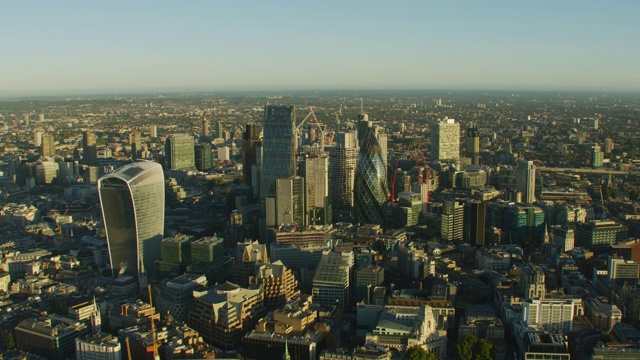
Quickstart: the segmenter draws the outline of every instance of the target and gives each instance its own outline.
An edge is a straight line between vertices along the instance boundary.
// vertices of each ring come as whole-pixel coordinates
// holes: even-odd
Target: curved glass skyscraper
[[[370,129],[361,144],[355,176],[354,195],[355,219],[357,223],[365,224],[366,223],[382,225],[384,223],[385,207],[388,199],[389,193],[387,185],[386,171],[383,159],[384,155],[379,142],[374,131]]]
[[[106,233],[111,265],[114,273],[131,275],[138,278],[141,287],[146,284],[147,272],[153,270],[155,261],[160,259],[160,250],[164,227],[164,213],[165,199],[163,170],[160,164],[148,161],[141,161],[125,165],[102,177],[98,181],[99,195]]]

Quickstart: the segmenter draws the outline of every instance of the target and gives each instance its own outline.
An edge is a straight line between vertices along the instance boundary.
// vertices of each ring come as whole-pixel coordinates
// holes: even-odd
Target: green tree
[[[13,333],[14,332],[10,332],[7,337],[7,341],[6,348],[8,350],[12,350],[16,347],[15,340]]]
[[[473,360],[474,350],[474,346],[478,339],[472,334],[466,334],[462,339],[461,343],[456,344],[456,352],[458,360]]]
[[[475,347],[475,352],[474,350],[475,355],[474,360],[493,360],[492,352],[493,348],[493,343],[485,339],[481,339],[476,342]]]
[[[640,200],[640,189],[636,188],[629,190],[629,199],[635,201]]]
[[[410,360],[437,360],[437,357],[432,353],[426,353],[428,352],[421,347],[421,346],[416,345],[411,347],[407,350],[406,358]]]

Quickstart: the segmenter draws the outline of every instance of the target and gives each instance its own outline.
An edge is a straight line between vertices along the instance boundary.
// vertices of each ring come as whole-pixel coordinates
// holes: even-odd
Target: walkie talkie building
[[[385,209],[386,204],[389,197],[389,192],[387,184],[386,171],[383,159],[383,152],[374,131],[370,129],[361,144],[355,176],[354,197],[355,217],[357,223],[364,224],[377,224],[381,225],[384,223]]]
[[[111,266],[114,274],[124,274],[137,277],[140,286],[145,286],[147,278],[147,272],[153,271],[155,261],[160,259],[160,250],[164,227],[164,213],[165,199],[163,170],[160,164],[148,161],[141,161],[128,164],[102,177],[98,181],[99,195],[106,233]]]

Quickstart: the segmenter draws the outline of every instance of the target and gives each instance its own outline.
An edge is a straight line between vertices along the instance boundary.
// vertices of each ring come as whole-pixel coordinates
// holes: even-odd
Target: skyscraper
[[[438,160],[457,160],[460,156],[460,124],[456,123],[454,119],[446,118],[445,119],[432,126],[432,132],[431,143],[433,156]]]
[[[373,129],[369,129],[367,136],[362,141],[356,169],[354,195],[355,216],[356,222],[363,224],[376,224],[380,225],[384,224],[385,209],[389,194],[387,183],[386,172],[384,164],[382,151],[380,145]]]
[[[520,159],[516,164],[516,190],[522,194],[522,201],[530,204],[535,201],[535,190],[536,168],[533,161],[528,161]]]
[[[480,247],[485,245],[486,210],[486,203],[481,200],[469,200],[464,205],[464,241],[471,245]]]
[[[600,146],[596,144],[596,145],[592,147],[592,157],[591,164],[593,168],[599,167],[603,165],[604,158],[604,154],[601,150]]]
[[[164,227],[164,209],[165,203],[164,180],[162,168],[158,163],[146,161],[140,161],[123,166],[104,176],[98,180],[99,195],[106,233],[111,265],[114,273],[126,274],[136,276],[141,287],[146,285],[147,271],[153,271],[155,261],[161,258],[160,248]]]
[[[212,148],[211,144],[205,143],[200,144],[196,144],[194,149],[195,163],[196,168],[200,171],[207,171],[213,167],[213,161]]]
[[[173,170],[191,170],[195,168],[194,138],[192,136],[184,134],[176,134],[178,135],[173,135],[167,138],[165,145],[165,156],[167,168]]]
[[[305,179],[299,176],[287,178],[280,178],[276,180],[275,211],[272,206],[267,206],[267,223],[269,226],[290,225],[302,226],[306,225],[305,192]],[[275,216],[274,220],[270,219],[270,216]]]
[[[449,200],[444,202],[443,211],[441,222],[441,237],[443,241],[462,241],[464,237],[463,235],[464,229],[464,202],[457,200]]]
[[[348,132],[346,133],[338,133],[336,146],[327,147],[329,154],[329,190],[331,201],[332,211],[334,215],[334,221],[350,221],[352,211],[354,204],[354,194],[355,174],[358,156],[358,148],[356,132]]]
[[[262,199],[275,196],[276,188],[275,188],[277,178],[288,178],[296,176],[296,168],[295,149],[293,132],[295,115],[295,110],[293,106],[266,106],[264,113],[263,149],[262,170],[260,184],[260,198]]]
[[[89,130],[88,130],[83,133],[83,159],[85,165],[93,166],[97,166],[97,152],[96,135]]]
[[[132,134],[131,143],[131,157],[134,161],[138,159],[142,150],[142,137],[140,132],[135,130]]]
[[[204,137],[208,137],[209,135],[209,123],[207,119],[203,117],[202,122],[202,136]]]
[[[330,203],[329,200],[329,158],[328,153],[322,152],[318,149],[314,147],[313,151],[308,151],[305,156],[301,169],[301,176],[305,177],[306,187],[306,211],[308,220],[307,225],[323,225],[332,223]]]
[[[45,157],[49,157],[55,155],[55,139],[53,135],[45,133],[46,134],[42,134],[41,139],[41,156]]]
[[[257,151],[261,144],[260,135],[260,129],[258,125],[254,124],[246,124],[245,131],[243,134],[242,151],[242,157],[244,181],[245,184],[251,186],[253,177],[253,166],[256,165],[258,160]]]
[[[467,136],[466,143],[466,156],[471,158],[471,165],[480,165],[480,159],[479,138],[478,129],[474,126],[467,129],[466,136]]]

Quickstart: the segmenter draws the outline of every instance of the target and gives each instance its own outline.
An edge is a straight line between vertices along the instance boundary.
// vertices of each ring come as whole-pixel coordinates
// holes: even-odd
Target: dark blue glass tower
[[[366,223],[383,225],[384,221],[385,208],[389,195],[386,176],[386,170],[384,165],[382,149],[374,131],[370,128],[362,142],[358,158],[358,163],[356,168],[354,194],[355,218],[357,223],[365,224]]]
[[[294,177],[296,168],[293,128],[294,128],[295,110],[293,106],[266,106],[264,116],[263,149],[262,170],[260,184],[260,198],[271,197],[275,197],[275,186],[277,178],[287,178]]]

